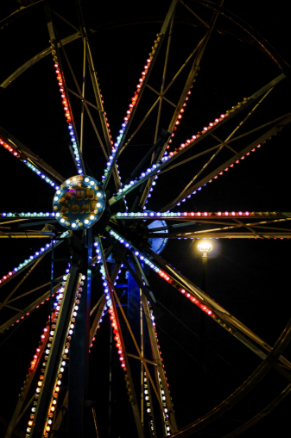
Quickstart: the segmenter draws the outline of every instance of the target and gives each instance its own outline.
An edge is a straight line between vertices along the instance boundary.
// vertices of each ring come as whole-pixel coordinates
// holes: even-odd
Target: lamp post
[[[203,414],[204,403],[203,390],[204,392],[205,370],[205,362],[204,358],[205,352],[204,353],[205,330],[205,314],[202,310],[200,313],[200,325],[199,329],[200,341],[200,352],[199,357],[200,355],[201,371],[201,380],[200,378],[201,386],[201,400],[200,407],[202,411],[201,414]],[[207,255],[212,251],[213,247],[210,241],[206,240],[202,240],[197,246],[198,250],[202,253],[202,274],[201,289],[206,293],[206,286],[207,264]]]

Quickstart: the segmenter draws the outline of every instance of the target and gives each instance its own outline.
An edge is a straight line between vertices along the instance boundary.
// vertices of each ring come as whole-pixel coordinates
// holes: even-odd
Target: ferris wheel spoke
[[[175,104],[165,96],[165,95],[169,89],[192,58],[199,48],[204,40],[204,36],[198,44],[172,79],[165,89],[165,79],[166,73],[169,54],[169,44],[171,39],[172,27],[172,23],[168,38],[168,42],[166,52],[166,57],[163,69],[162,84],[159,92],[147,83],[145,86],[159,96],[155,101],[152,106],[139,124],[134,131],[127,140],[121,149],[120,154],[122,153],[132,140],[154,109],[159,102],[155,133],[154,138],[154,142],[156,141],[158,134],[159,123],[161,116],[162,104],[163,100],[172,106],[176,109],[178,104]],[[173,23],[173,17],[172,20]]]
[[[0,145],[18,159],[41,178],[45,182],[51,186],[55,189],[58,189],[58,183],[61,183],[66,179],[57,172],[18,140],[5,130],[0,127]],[[57,184],[54,180],[58,180]]]
[[[36,309],[37,309],[41,306],[39,305],[44,305],[46,301],[50,299],[51,290],[48,290],[34,301],[8,320],[0,326],[0,333],[2,333],[12,327],[16,324],[20,323],[22,321],[28,316]],[[61,283],[58,283],[57,285],[53,287],[52,293],[55,294],[60,287]]]
[[[103,294],[97,302],[93,309],[91,310],[90,314],[91,316],[96,309],[96,314],[90,328],[89,343],[91,349],[92,348],[102,315],[104,311],[106,304],[105,294]],[[63,412],[67,409],[68,405],[68,390],[64,397],[58,413],[54,418],[52,426],[52,430],[57,431],[60,429],[64,416]],[[56,436],[53,433],[52,436]],[[90,353],[90,348],[89,350]]]
[[[256,222],[243,222],[240,218],[239,222],[235,217],[232,217],[233,221],[238,223],[233,225],[233,222],[228,222],[229,225],[223,227],[189,231],[183,233],[173,232],[173,225],[165,228],[164,229],[168,229],[167,238],[189,239],[200,238],[214,238],[229,238],[230,234],[234,239],[237,235],[238,238],[250,238],[250,233],[244,232],[243,234],[240,229],[245,228],[253,234],[252,238],[278,238],[282,239],[283,237],[290,238],[291,236],[291,228],[273,227],[268,224],[280,224],[288,222],[290,218],[272,220],[269,213],[267,216],[267,220]],[[165,233],[159,233],[162,229],[155,229],[151,228],[149,233],[143,234],[144,237],[151,238],[165,238]],[[223,223],[220,221],[198,220],[198,223],[210,224],[219,223]],[[196,227],[195,222],[191,223],[186,222],[185,225],[189,227]],[[275,229],[277,233],[274,232]]]
[[[174,411],[169,391],[167,380],[165,373],[164,367],[162,361],[160,348],[157,342],[157,335],[155,331],[153,312],[150,308],[148,301],[145,295],[141,291],[141,299],[144,312],[149,335],[150,336],[152,352],[153,358],[157,366],[156,373],[157,371],[157,379],[160,383],[161,390],[161,394],[165,394],[165,404],[167,408],[167,412],[173,429],[173,432],[177,431],[177,425]],[[141,264],[137,256],[133,253],[135,269],[138,276],[139,276],[140,280],[145,282],[149,287],[149,283]],[[164,415],[164,412],[162,412],[162,417],[165,424],[166,432],[169,432],[167,425],[167,419]]]
[[[228,136],[224,141],[219,138],[212,132],[210,136],[216,139],[220,143],[212,149],[216,149],[212,156],[208,160],[201,168],[191,181],[188,184],[181,193],[180,196],[182,196],[186,192],[189,187],[193,185],[193,184],[205,170],[213,161],[222,150],[225,146],[239,158],[241,158],[241,153],[232,148],[229,143],[234,135],[244,124],[253,114],[259,106],[265,99],[273,89],[273,87],[268,89],[262,97],[251,110],[244,118],[234,130]],[[185,161],[188,162],[198,155],[194,156]],[[175,167],[177,166],[172,166]]]
[[[139,212],[135,213],[119,212],[110,217],[113,219],[137,220],[139,219],[143,221],[147,220],[162,219],[173,221],[187,221],[194,224],[198,222],[205,223],[213,222],[226,225],[231,224],[230,220],[237,218],[246,220],[253,219],[263,219],[268,221],[269,223],[289,221],[291,217],[291,212],[256,212],[242,211],[234,212],[236,211],[214,212],[165,212],[163,213],[150,211],[152,212]],[[258,222],[259,225],[264,222]],[[159,229],[151,229],[155,231]]]
[[[84,125],[84,109],[86,109],[87,114],[102,150],[106,160],[108,156],[105,147],[98,130],[90,110],[89,107],[90,106],[94,108],[99,112],[101,111],[98,107],[94,105],[90,102],[85,99],[86,73],[86,67],[87,47],[86,42],[83,37],[83,66],[82,85],[82,89],[81,89],[77,80],[69,59],[64,48],[62,44],[60,44],[61,48],[63,54],[70,71],[78,93],[75,92],[67,87],[66,88],[69,93],[78,97],[81,101],[81,108],[80,131],[80,153],[83,154],[83,147]]]
[[[159,100],[159,104],[157,117],[155,130],[154,139],[154,143],[156,143],[158,136],[162,107],[163,99],[167,100],[167,101],[175,107],[175,105],[166,98],[163,96],[167,70],[168,64],[170,47],[172,36],[175,15],[173,14],[170,22],[170,26],[168,36],[166,48],[166,52],[163,70],[161,86],[160,85],[160,90],[158,94],[160,98]],[[147,85],[149,87],[150,87],[148,83]]]
[[[268,347],[268,356],[248,339],[240,332],[235,330],[228,322],[221,325],[229,331],[230,330],[238,339],[264,360],[257,370],[247,380],[244,385],[237,390],[234,394],[226,399],[219,407],[221,414],[229,408],[229,401],[233,406],[238,400],[238,393],[241,396],[246,395],[255,385],[255,378],[253,381],[253,376],[256,376],[257,371],[259,371],[261,379],[272,366],[290,381],[290,374],[285,369],[278,365],[277,360],[281,361],[289,370],[291,365],[281,354],[291,340],[291,320],[287,325],[273,349],[261,340],[264,348]],[[142,258],[146,264],[153,269],[163,278],[173,286],[173,273],[175,270],[167,265],[170,271],[170,274],[160,269],[154,261],[147,259],[144,255]],[[191,423],[191,433],[193,427],[201,428],[204,424],[204,418],[209,418],[209,422],[213,421],[217,415],[217,407],[196,422]],[[182,290],[184,294],[188,289],[188,294],[187,298],[191,297],[191,293],[192,288],[185,286]],[[173,436],[183,436],[184,432],[184,428]],[[151,257],[155,260],[155,255],[148,248],[145,252],[150,253]],[[197,290],[199,298],[201,301],[202,295],[206,297],[200,290]],[[202,310],[206,310],[209,311],[209,302],[207,303],[208,309],[206,306],[202,306]],[[219,312],[221,319],[225,316],[224,312]],[[117,233],[115,233],[115,237],[119,240]],[[269,361],[272,357],[271,365]],[[136,249],[138,248],[131,247],[131,249]],[[181,278],[179,274],[179,282]],[[189,280],[185,282],[189,284]],[[184,436],[188,436],[187,432]],[[249,331],[248,336],[250,336],[250,331]],[[182,284],[184,287],[184,282]]]
[[[119,189],[117,194],[112,197],[109,201],[109,205],[112,205],[124,196],[128,194],[137,187],[149,180],[153,181],[152,177],[158,174],[169,165],[192,147],[195,146],[221,126],[231,119],[243,109],[258,99],[260,96],[265,95],[268,90],[272,88],[278,83],[286,77],[282,74],[248,98],[238,105],[230,112],[228,112],[215,122],[210,124],[209,129],[205,129],[202,133],[203,135],[198,134],[181,146],[178,152],[174,152],[168,157],[164,156],[161,160],[149,168],[136,179],[127,184],[121,189]],[[227,161],[213,172],[188,189],[183,196],[181,195],[165,207],[160,211],[166,211],[174,206],[181,200],[196,190],[202,188],[201,186],[208,183],[211,179],[215,177],[217,178],[219,173],[224,171],[228,166],[232,166],[237,160],[237,155],[234,155],[233,158]],[[262,135],[254,142],[239,152],[242,157],[253,149],[258,146],[258,142],[263,142],[282,129],[285,125],[290,124],[291,117],[287,117],[282,121],[280,117],[276,126]],[[141,197],[140,206],[142,205],[145,199],[143,195]],[[224,145],[219,145],[214,148],[222,147]]]
[[[263,350],[270,352],[271,348],[269,345],[242,323],[216,302],[213,300],[179,272],[151,250],[143,245],[141,249],[115,231],[111,230],[110,235],[124,245],[128,245],[128,248],[135,251],[135,255],[142,260],[162,278],[188,298],[193,303],[196,305],[205,313],[226,330],[239,340],[261,358],[265,359],[266,355]],[[283,357],[279,357],[279,361],[287,367],[291,369],[291,363]],[[255,344],[259,345],[259,349]]]
[[[194,82],[200,68],[200,64],[205,51],[216,23],[218,16],[219,16],[217,12],[213,14],[211,22],[211,26],[207,30],[206,34],[198,45],[197,55],[196,55],[192,65],[183,89],[177,104],[170,123],[167,130],[173,135],[174,128],[176,128],[181,122],[177,119],[182,117],[181,112],[186,99],[191,92],[190,90],[193,86],[193,82]],[[152,186],[153,178],[151,178],[147,183],[143,193],[140,200],[139,206],[143,208],[147,200],[150,190]],[[156,160],[155,164],[162,158],[169,142],[166,142],[163,147],[159,155]]]
[[[47,26],[50,38],[50,41],[54,63],[55,70],[57,77],[59,88],[61,94],[62,102],[64,106],[65,116],[68,124],[68,128],[70,133],[71,139],[71,147],[72,155],[79,175],[80,174],[86,173],[85,170],[82,156],[80,151],[80,147],[72,110],[67,89],[66,84],[65,77],[61,62],[61,59],[58,46],[58,42],[56,37],[50,9],[48,5],[45,5],[45,10],[47,21]]]
[[[161,409],[167,418],[167,412],[165,411],[161,401],[160,396],[157,391],[156,387],[149,372],[147,365],[147,362],[142,358],[140,349],[133,333],[130,326],[119,300],[115,290],[113,287],[113,292],[115,299],[118,304],[122,314],[124,320],[129,331],[140,359],[141,360],[143,361],[144,366],[146,370],[147,377],[148,377],[151,383],[153,391],[154,391],[157,399],[159,403]],[[172,431],[173,431],[173,427],[168,419],[167,421],[171,430]]]
[[[12,290],[0,305],[0,310],[9,303],[11,298],[15,293],[18,289],[28,277],[34,270],[41,261],[43,260],[44,256],[44,255],[40,257],[39,257],[31,267],[22,278],[19,282]]]
[[[58,382],[61,368],[62,368],[62,362],[67,355],[68,348],[67,343],[75,306],[76,297],[78,293],[82,277],[78,266],[73,265],[70,270],[70,274],[66,275],[66,282],[58,301],[59,305],[58,315],[56,324],[52,324],[50,335],[52,339],[51,348],[46,356],[47,360],[47,366],[43,369],[44,375],[40,380],[42,383],[38,392],[37,403],[34,410],[33,419],[29,424],[28,430],[29,434],[32,438],[38,436],[39,429],[46,433],[51,430],[50,423],[50,414],[55,411],[53,400],[57,400],[60,382]]]
[[[188,239],[209,238],[278,238],[282,239],[291,237],[291,228],[275,227],[269,225],[274,224],[283,225],[289,223],[290,219],[291,213],[275,212],[233,212],[209,212],[157,213],[153,212],[123,213],[118,213],[110,219],[115,219],[140,220],[144,223],[158,219],[168,221],[166,226],[142,230],[142,237],[147,238],[165,238],[163,231],[167,230],[166,238]],[[213,226],[208,229],[197,230],[197,224],[206,224],[225,225],[218,228]],[[178,228],[186,227],[189,229],[185,232],[179,232]],[[245,228],[252,233],[241,232],[241,228]],[[181,221],[177,223],[171,223],[175,221]],[[141,237],[139,231],[137,236]],[[263,220],[255,221],[259,219],[265,219]]]
[[[113,142],[110,132],[108,120],[106,116],[106,112],[104,110],[103,102],[99,83],[97,77],[97,72],[95,68],[87,31],[85,24],[80,1],[77,1],[76,3],[78,15],[79,15],[80,29],[82,34],[84,46],[86,50],[84,49],[89,67],[89,71],[94,92],[96,103],[98,110],[103,133],[108,154],[110,154]]]
[[[24,408],[23,407],[27,398],[29,391],[42,357],[47,345],[50,334],[50,320],[48,320],[43,331],[39,345],[36,351],[36,354],[31,363],[26,378],[16,405],[13,413],[7,428],[4,438],[9,438],[13,435],[15,428],[19,422],[21,418],[33,401],[35,397],[34,393],[32,397],[28,402]]]
[[[26,259],[11,271],[0,279],[0,288],[9,283],[10,281],[30,267],[39,259],[41,259],[46,255],[51,252],[53,244],[55,248],[60,245],[63,241],[62,239],[57,242],[48,244],[47,243],[45,247],[40,248],[38,252],[37,250],[34,255],[32,255],[27,259]],[[69,234],[70,233],[66,232],[62,234],[61,238],[66,238]]]
[[[128,390],[129,398],[132,408],[136,427],[139,438],[144,438],[144,433],[141,422],[140,411],[138,407],[138,404],[129,364],[128,357],[126,350],[116,305],[115,302],[117,302],[122,313],[123,319],[125,316],[122,307],[119,301],[109,274],[109,272],[100,237],[99,237],[98,241],[98,245],[100,249],[102,260],[102,269],[107,286],[107,293],[109,292],[110,297],[107,302],[110,309],[112,325],[116,335],[117,335],[117,341],[118,347],[121,352],[122,356],[120,356],[121,361],[121,365],[125,373],[125,378],[127,385],[126,385]],[[131,335],[133,334],[129,325],[128,325],[127,326]],[[127,319],[124,320],[128,324]]]
[[[290,123],[291,123],[291,116],[289,116],[284,119],[278,122],[274,127],[270,129],[248,145],[239,152],[240,158],[239,160],[237,154],[235,154],[232,157],[206,176],[196,181],[196,177],[200,175],[200,173],[194,176],[194,177],[187,186],[173,201],[169,203],[161,209],[162,212],[167,211],[173,208],[188,196],[194,193],[195,194],[197,190],[201,190],[204,185],[211,182],[213,178],[217,179],[219,175],[222,175],[224,171],[228,171],[230,166],[231,167],[240,162],[240,160],[244,160],[245,156],[249,156],[251,152],[255,152],[257,148],[261,148],[261,143],[264,143]]]
[[[171,4],[159,34],[157,34],[157,38],[147,61],[147,63],[140,79],[140,82],[137,86],[137,90],[135,93],[126,116],[119,135],[112,151],[112,158],[105,172],[104,187],[106,188],[110,179],[114,166],[120,154],[133,119],[135,115],[145,89],[149,78],[161,47],[166,33],[175,10],[178,0],[172,0]]]
[[[133,333],[127,318],[124,312],[112,282],[107,280],[109,290],[111,289],[110,297],[113,304],[115,300],[118,305],[122,315],[123,319],[125,322],[138,354],[138,358],[142,361],[145,369],[147,378],[150,380],[152,387],[153,391],[154,391],[158,401],[161,410],[165,416],[166,421],[168,424],[171,431],[173,431],[173,426],[170,421],[167,413],[164,409],[162,401],[158,393],[148,369],[147,365],[147,361],[145,361],[141,353],[140,349]],[[106,261],[103,255],[103,265],[105,268],[106,277],[109,278],[108,269],[106,265]],[[134,274],[135,282],[136,280],[142,285],[141,277],[136,273],[132,272]],[[116,307],[115,305],[114,308],[116,313],[115,318],[117,321],[119,326],[119,322]],[[101,242],[99,238],[99,245],[102,252]],[[136,424],[138,419],[140,420],[140,416],[136,419]],[[128,356],[127,352],[124,356]],[[123,351],[125,352],[125,346]]]

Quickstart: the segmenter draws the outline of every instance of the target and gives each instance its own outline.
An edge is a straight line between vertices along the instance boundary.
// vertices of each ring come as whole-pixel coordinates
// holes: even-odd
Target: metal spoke
[[[123,319],[125,316],[123,310],[121,306],[114,288],[110,278],[104,253],[102,246],[101,240],[99,237],[99,246],[101,250],[102,261],[105,271],[105,275],[109,291],[112,304],[112,308],[114,313],[114,318],[116,322],[120,341],[122,348],[125,365],[126,379],[128,383],[130,390],[130,400],[136,425],[137,431],[139,438],[144,438],[144,434],[141,423],[141,419],[136,396],[135,390],[132,379],[130,368],[126,351],[118,314],[116,306],[115,301],[117,302],[122,313]],[[129,325],[127,325],[131,335],[132,335],[131,329]],[[124,320],[127,322],[127,319]]]
[[[51,178],[51,176],[60,183],[64,182],[65,178],[62,176],[30,150],[26,147],[18,140],[13,136],[1,127],[0,128],[0,144],[34,172],[42,179],[47,183],[53,187],[54,189],[58,189],[58,184],[54,182]]]
[[[151,167],[150,171],[144,176],[142,174],[139,180],[135,180],[131,186],[125,186],[123,189],[119,189],[117,196],[114,196],[108,201],[111,206],[125,195],[129,193],[142,183],[150,179],[154,176],[162,171],[166,167],[195,145],[195,146],[219,127],[226,123],[226,121],[231,119],[243,109],[252,103],[271,88],[272,88],[286,77],[282,74],[242,102],[244,104],[238,104],[227,117],[224,117],[220,119],[219,123],[215,124],[201,135],[192,140],[187,143],[187,147],[184,147],[170,157],[165,157],[159,162]],[[279,131],[290,122],[291,118],[287,117],[287,118],[270,130],[265,134],[258,138],[256,142],[252,142],[250,146],[240,151],[244,155],[252,149],[257,146],[258,142],[264,141]],[[207,183],[213,177],[218,173],[223,170],[229,165],[233,164],[237,158],[236,155],[233,159],[229,160],[212,173],[202,180],[203,184],[199,181],[200,185]],[[163,212],[168,210],[172,203],[160,210]],[[179,201],[173,201],[173,207]],[[194,189],[190,188],[189,191],[190,194]]]
[[[205,170],[211,163],[221,151],[225,146],[231,150],[235,155],[241,157],[242,155],[243,154],[239,153],[230,147],[228,143],[236,132],[237,132],[250,117],[258,107],[264,100],[273,89],[273,87],[267,90],[267,91],[259,101],[239,124],[230,134],[225,140],[226,141],[222,141],[212,133],[211,132],[211,136],[218,140],[220,144],[219,147],[206,163],[204,164],[200,170],[182,191],[179,196],[181,199],[186,191],[187,193],[187,189],[193,185],[193,184],[196,180]]]
[[[202,291],[179,272],[147,247],[139,248],[125,238],[121,236],[113,230],[109,233],[119,241],[123,240],[132,249],[142,254],[146,264],[147,264],[166,281],[172,286],[178,290],[222,327],[243,343],[261,358],[265,360],[266,354],[261,349],[271,352],[271,347],[264,341],[238,320],[226,310]],[[291,363],[286,359],[280,356],[279,361],[291,370]],[[253,342],[260,346],[259,349]],[[150,254],[151,260],[147,259]]]
[[[107,170],[106,175],[104,182],[104,187],[106,188],[108,184],[113,169],[117,159],[119,158],[120,152],[122,148],[125,141],[126,136],[130,127],[134,116],[138,107],[145,88],[149,78],[157,57],[163,42],[165,34],[169,26],[172,16],[174,13],[178,0],[172,0],[171,4],[166,17],[163,24],[160,32],[158,35],[157,43],[155,45],[153,51],[150,55],[150,62],[148,66],[146,74],[139,89],[137,97],[129,117],[127,119],[126,125],[124,128],[116,146],[113,151],[113,158]]]
[[[23,410],[24,404],[29,392],[32,383],[46,347],[50,333],[50,321],[48,321],[45,327],[44,334],[42,338],[41,345],[37,348],[39,348],[38,357],[33,366],[30,367],[24,385],[12,416],[6,431],[4,438],[10,438],[12,435],[16,426],[23,415],[34,399],[35,395],[34,394],[27,404]]]
[[[33,271],[37,266],[43,259],[44,256],[40,257],[39,257],[29,270],[26,273],[20,281],[13,289],[8,295],[3,302],[4,303],[0,303],[0,310],[8,303],[10,302],[10,299],[14,294],[27,278]]]
[[[120,152],[120,156],[125,149],[134,137],[144,123],[152,112],[159,102],[161,102],[161,97],[159,97],[153,104],[141,121],[137,127],[131,135],[123,147]]]
[[[204,37],[203,41],[199,48],[186,81],[170,123],[167,130],[169,132],[172,134],[176,125],[178,116],[179,115],[188,93],[194,81],[195,76],[197,75],[200,68],[200,64],[210,38],[216,23],[218,17],[218,13],[215,13],[213,16],[211,25]],[[139,205],[141,208],[144,206],[153,182],[153,177],[148,182],[144,191],[141,197]],[[163,156],[167,146],[167,142],[166,142],[160,153],[156,161],[157,163]],[[222,0],[222,4],[224,0]]]
[[[45,303],[45,301],[48,301],[51,293],[50,289],[38,298],[33,302],[27,306],[17,314],[15,315],[0,326],[0,333],[2,333],[6,330],[7,330],[12,326],[14,326],[14,324],[18,323],[27,316],[28,316],[36,309],[41,305]],[[59,288],[60,288],[61,284],[62,283],[58,283],[57,285],[53,287],[53,293],[54,295]]]
[[[100,87],[97,78],[97,72],[94,65],[93,58],[90,46],[86,26],[85,26],[80,0],[76,1],[79,18],[80,26],[83,38],[87,48],[86,53],[89,69],[91,80],[98,109],[101,123],[107,149],[108,155],[111,151],[112,143],[110,134],[108,129],[106,116],[105,115],[103,104],[101,96]]]
[[[53,338],[50,352],[45,370],[41,388],[35,411],[33,423],[30,431],[32,438],[37,437],[39,433],[39,429],[44,430],[46,424],[48,412],[50,408],[51,399],[53,395],[55,387],[55,383],[58,376],[58,372],[66,341],[69,324],[71,323],[72,311],[74,307],[76,294],[81,280],[82,274],[79,273],[79,267],[73,265],[71,268],[70,274],[68,274],[65,289],[63,295],[62,302],[57,321]]]
[[[170,46],[171,42],[173,29],[174,19],[174,14],[171,19],[171,20],[168,37],[166,49],[166,53],[163,71],[161,87],[160,88],[160,96],[163,95],[166,76],[168,64]],[[157,119],[156,124],[154,139],[154,143],[156,143],[159,129],[160,121],[162,106],[162,99],[160,99],[159,104]]]
[[[161,357],[152,323],[148,302],[146,297],[141,293],[141,298],[144,311],[152,348],[153,358],[157,366],[158,371],[162,382],[162,386],[166,397],[166,401],[167,407],[169,414],[170,421],[174,432],[177,431],[177,427],[175,415],[170,395],[162,362]],[[133,254],[135,265],[136,273],[139,275],[140,279],[144,279],[148,283],[138,258]]]
[[[184,198],[200,187],[209,182],[221,172],[227,169],[237,161],[237,155],[235,154],[232,158],[226,161],[221,165],[205,177],[201,179],[192,185],[190,184],[195,181],[196,177],[188,184],[188,188],[178,195],[173,201],[169,203],[161,209],[161,212],[167,211],[171,209]],[[253,150],[259,145],[267,140],[291,122],[291,116],[290,116],[280,122],[275,126],[262,135],[246,147],[240,152],[243,158],[247,153]]]
[[[117,303],[118,303],[120,309],[124,320],[130,333],[132,339],[134,343],[136,349],[141,360],[142,360],[141,353],[139,347],[135,338],[133,334],[130,326],[119,300],[114,288],[113,287],[113,292]],[[143,361],[147,374],[148,377],[152,385],[152,387],[156,395],[158,401],[160,405],[160,407],[166,415],[159,396],[156,388],[153,381],[152,380],[151,376],[147,367],[146,361]],[[169,425],[172,431],[173,426],[171,424],[169,420],[168,421]]]
[[[21,273],[23,272],[31,266],[40,258],[49,253],[52,249],[52,244],[46,244],[49,245],[45,248],[41,248],[35,255],[28,259],[23,261],[19,266],[12,271],[3,278],[0,284],[0,288],[7,284],[13,279]],[[55,248],[63,242],[63,240],[60,240],[55,243],[54,244],[54,248]],[[64,237],[68,236],[67,232],[66,232],[61,236]]]
[[[22,294],[8,301],[8,304],[24,297],[25,296],[29,295],[34,292],[38,291],[38,290],[43,288],[44,287],[49,285],[51,283],[49,282],[43,284],[42,285],[30,290],[29,291]],[[56,276],[55,280],[59,280],[63,277],[61,276],[57,277]]]
[[[55,66],[57,77],[58,83],[60,87],[61,96],[63,96],[63,102],[65,106],[65,115],[67,120],[68,126],[70,133],[72,130],[73,136],[71,137],[73,153],[72,154],[78,173],[81,174],[86,174],[82,156],[80,152],[80,147],[72,110],[66,85],[65,77],[61,62],[61,59],[58,47],[58,43],[54,28],[50,9],[48,5],[45,5],[45,10],[47,22],[47,26],[50,38],[50,43],[52,48],[52,52],[53,58],[55,62]]]

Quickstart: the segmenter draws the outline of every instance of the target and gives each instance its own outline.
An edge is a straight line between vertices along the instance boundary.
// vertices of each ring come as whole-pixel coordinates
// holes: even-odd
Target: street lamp
[[[204,359],[205,354],[204,350],[205,334],[205,313],[200,311],[200,328],[199,332],[200,336],[200,360],[202,371],[201,380],[200,378],[201,386],[201,404],[200,402],[201,415],[203,415],[205,401],[203,395],[204,391],[205,373],[205,357]],[[202,254],[202,277],[201,288],[203,292],[206,292],[206,284],[207,262],[207,254],[211,252],[213,248],[213,246],[211,242],[207,240],[202,240],[198,243],[197,248]]]
[[[197,246],[198,250],[202,253],[202,289],[205,293],[206,283],[206,278],[207,260],[207,254],[211,252],[213,248],[212,244],[210,241],[206,240],[202,240]]]
[[[211,242],[206,240],[204,241],[203,239],[197,246],[198,249],[201,253],[202,251],[202,257],[206,257],[207,259],[207,253],[211,252],[213,248]]]

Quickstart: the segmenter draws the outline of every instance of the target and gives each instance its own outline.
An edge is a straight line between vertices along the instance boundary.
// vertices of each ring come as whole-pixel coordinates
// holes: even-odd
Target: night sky
[[[156,317],[157,330],[175,408],[178,426],[182,428],[216,406],[239,386],[261,362],[259,358],[208,317],[205,321],[204,358],[201,364],[200,310],[150,271],[148,277],[157,300]],[[221,239],[214,242],[214,250],[208,257],[206,292],[216,301],[272,346],[290,318],[290,240]],[[83,8],[93,54],[113,138],[117,135],[144,65],[171,1],[137,3],[108,1],[101,3],[85,0]],[[172,143],[172,150],[245,97],[255,92],[282,72],[248,35],[225,18],[219,17],[216,30],[210,39],[183,118]],[[76,172],[68,147],[68,133],[60,99],[51,54],[24,73],[0,94],[0,125],[42,158],[67,179]],[[289,140],[290,126],[285,129],[255,153],[208,185],[173,211],[290,211],[288,190],[290,186]],[[95,401],[100,438],[124,438],[136,435],[133,418],[115,348],[112,353],[112,369],[113,377],[111,431],[109,436],[108,424],[109,320],[106,314],[97,333],[90,357],[88,398]],[[1,378],[0,403],[0,437],[5,435],[5,421],[11,417],[22,384],[49,312],[49,306],[45,303],[20,325],[0,335]],[[2,147],[0,151],[1,212],[26,212],[51,211],[54,191]],[[41,6],[0,29],[1,49],[0,84],[20,66],[49,45],[44,12]],[[291,63],[289,50],[290,30],[286,2],[254,4],[250,1],[238,2],[224,1],[224,7],[241,18],[263,35],[284,60]],[[252,417],[275,398],[289,383],[276,371],[272,369],[253,391],[233,409],[195,436],[208,437],[222,437]],[[178,17],[174,27],[166,84],[170,80],[204,34],[204,28],[179,4],[177,12]],[[201,158],[160,176],[147,208],[158,211],[177,196],[204,164]],[[161,255],[200,288],[202,280],[201,257],[193,240],[169,240]],[[241,134],[289,112],[290,84],[286,78],[273,90],[246,125],[241,130]],[[122,155],[119,163],[123,182],[154,142],[156,109]],[[0,278],[49,241],[44,239],[1,239]],[[289,421],[290,402],[288,397],[277,409],[242,436],[276,436],[290,438]],[[89,121],[86,115],[84,139],[84,160],[88,172],[100,181],[106,162]],[[18,290],[16,296],[50,281],[50,254]],[[82,71],[82,44],[80,39],[65,47],[79,83]],[[51,7],[78,27],[78,22],[71,1],[51,1]],[[140,122],[154,101],[156,94],[146,90],[134,127]],[[149,84],[158,90],[163,70],[163,49],[153,71]],[[102,293],[102,287],[97,267],[93,280],[92,297],[93,306]],[[217,132],[218,137],[225,139],[243,117],[239,115]],[[55,24],[60,40],[75,31],[55,16]],[[209,23],[212,12],[194,1],[188,5]],[[171,106],[164,102],[160,128],[167,129],[171,115]],[[183,73],[168,98],[176,103],[186,77]],[[17,9],[18,2],[1,5],[0,21]],[[71,102],[78,130],[80,125],[80,101],[72,95]],[[91,413],[86,413],[86,437],[96,437]],[[22,277],[18,277],[0,290],[1,303]],[[0,325],[15,314],[13,310],[3,308],[0,313]],[[69,69],[63,60],[68,88],[75,90]],[[94,103],[93,91],[88,81],[85,98]],[[15,302],[16,307],[26,306],[32,300],[29,296]],[[230,156],[223,152],[210,170],[214,169]],[[25,430],[28,410],[18,425],[20,429]],[[127,295],[121,287],[119,292],[123,304],[127,303]],[[62,245],[58,255],[66,257],[66,246]],[[57,266],[55,274],[60,276],[65,267]],[[241,149],[249,142],[242,139],[238,145]],[[206,146],[216,145],[216,140],[205,141]],[[283,354],[290,359],[290,347]],[[92,110],[98,128],[97,112]],[[34,292],[33,299],[37,299],[39,292]],[[30,394],[35,390],[32,383]]]

